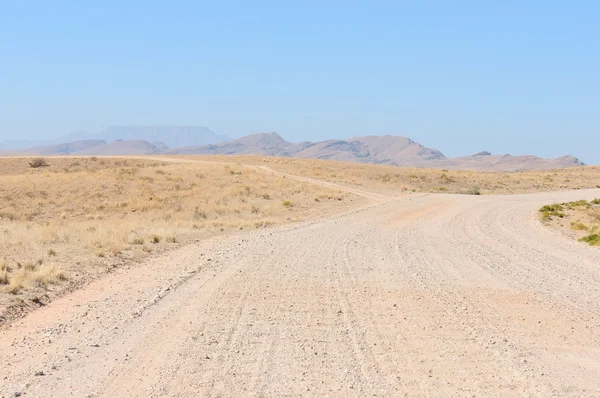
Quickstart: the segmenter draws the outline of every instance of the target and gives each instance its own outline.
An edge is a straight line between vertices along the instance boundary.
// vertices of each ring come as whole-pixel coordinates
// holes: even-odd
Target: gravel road
[[[0,397],[218,397],[241,396],[272,397],[305,396],[317,397],[478,396],[600,396],[600,250],[574,241],[540,224],[535,210],[545,203],[600,197],[600,190],[509,196],[416,195],[390,199],[374,198],[364,208],[319,221],[234,235],[199,243],[151,260],[142,266],[120,270],[44,307],[0,333]]]

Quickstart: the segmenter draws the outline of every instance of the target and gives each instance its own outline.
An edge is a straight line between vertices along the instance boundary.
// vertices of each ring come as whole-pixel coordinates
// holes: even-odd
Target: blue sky
[[[82,128],[93,132],[111,125],[201,125],[235,137],[250,133],[276,131],[291,141],[316,140],[374,134],[404,135],[453,157],[484,150],[496,153],[533,154],[550,157],[570,153],[591,164],[600,162],[600,1],[368,1],[361,2],[341,1],[208,1],[23,1],[0,4],[0,139],[27,138],[53,138]]]

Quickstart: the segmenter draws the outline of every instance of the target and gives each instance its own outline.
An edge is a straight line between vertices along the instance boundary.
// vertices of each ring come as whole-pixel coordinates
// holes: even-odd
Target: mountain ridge
[[[336,139],[317,142],[309,142],[291,143],[275,132],[248,135],[232,141],[193,146],[170,148],[168,144],[161,141],[133,140],[115,140],[111,142],[100,140],[85,140],[51,146],[44,146],[18,151],[4,152],[4,154],[53,155],[79,155],[83,156],[98,155],[146,155],[157,154],[180,155],[255,155],[321,159],[372,164],[380,164],[405,167],[423,167],[487,171],[509,171],[514,172],[530,170],[585,166],[583,162],[575,157],[567,155],[551,159],[546,159],[531,155],[514,156],[509,154],[494,154],[484,151],[468,156],[448,158],[439,150],[426,147],[406,137],[388,135],[355,137],[344,140]]]

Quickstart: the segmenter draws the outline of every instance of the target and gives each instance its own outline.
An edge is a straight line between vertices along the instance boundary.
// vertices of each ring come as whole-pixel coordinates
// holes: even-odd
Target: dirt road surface
[[[540,224],[535,210],[545,203],[600,197],[600,190],[510,196],[486,197],[443,195],[417,195],[373,201],[365,208],[316,222],[239,234],[191,245],[133,268],[120,270],[54,302],[0,332],[0,396],[45,397],[279,397],[516,396],[600,396],[600,250],[566,238]]]

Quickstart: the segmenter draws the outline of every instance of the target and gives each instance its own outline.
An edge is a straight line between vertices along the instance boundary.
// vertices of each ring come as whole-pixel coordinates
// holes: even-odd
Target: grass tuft
[[[56,284],[61,282],[67,280],[66,274],[56,265],[52,264],[53,265],[46,265],[37,270],[28,268],[23,268],[9,276],[4,274],[6,286],[4,289],[7,293],[16,294],[24,289],[33,290],[46,287],[52,284]]]
[[[10,280],[9,278],[9,274],[7,270],[0,270],[0,285],[5,285],[9,284]]]
[[[573,222],[572,224],[571,222],[571,227],[573,230],[580,231],[587,231],[588,229],[588,227],[584,224],[580,222]]]
[[[140,237],[136,237],[132,239],[130,243],[134,245],[143,245],[145,242],[144,238]]]

